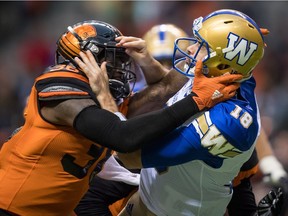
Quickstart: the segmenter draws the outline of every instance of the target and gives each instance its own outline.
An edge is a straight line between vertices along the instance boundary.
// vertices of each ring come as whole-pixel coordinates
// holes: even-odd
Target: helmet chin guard
[[[110,91],[115,100],[119,100],[120,98],[124,98],[128,97],[134,88],[134,86],[136,82],[136,74],[129,70],[123,70],[116,67],[114,67],[107,63],[106,67],[108,75],[109,81],[109,85]]]
[[[128,83],[124,84],[124,83],[118,80],[113,79],[109,79],[109,83],[110,91],[113,97],[117,100],[121,98],[125,98],[130,95],[131,90],[130,85]]]

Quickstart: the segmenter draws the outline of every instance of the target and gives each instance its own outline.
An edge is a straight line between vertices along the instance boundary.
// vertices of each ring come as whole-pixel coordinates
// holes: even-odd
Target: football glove
[[[260,28],[260,30],[263,36],[264,35],[265,36],[269,34],[270,32],[268,29],[264,28]]]
[[[206,108],[210,108],[219,102],[224,101],[232,97],[236,94],[236,90],[240,87],[240,83],[236,83],[244,77],[239,74],[226,74],[222,76],[210,78],[206,77],[202,72],[203,65],[202,61],[198,60],[195,67],[195,76],[193,85],[192,89],[192,93],[197,94],[192,96],[197,105],[200,111]]]
[[[283,192],[281,188],[278,188],[278,190],[271,190],[266,196],[261,199],[259,203],[257,208],[258,216],[278,216],[281,214],[281,210],[283,205],[284,200],[284,196]]]

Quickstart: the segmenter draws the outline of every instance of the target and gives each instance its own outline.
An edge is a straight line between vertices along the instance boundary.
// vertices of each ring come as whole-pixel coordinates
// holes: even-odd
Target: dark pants
[[[81,200],[78,205],[74,210],[77,216],[85,216],[89,215],[98,216],[112,216],[112,215],[109,209],[109,205],[129,195],[133,190],[137,189],[137,186],[130,185],[122,182],[107,180],[95,176],[89,188],[89,189],[85,195]]]
[[[235,187],[233,187],[233,195],[231,200],[227,208],[228,208],[229,216],[254,216],[257,210],[257,207],[254,194],[253,193],[251,184],[250,179],[243,179],[239,185]]]
[[[8,211],[1,209],[0,210],[0,216],[16,216],[16,214],[9,213]]]

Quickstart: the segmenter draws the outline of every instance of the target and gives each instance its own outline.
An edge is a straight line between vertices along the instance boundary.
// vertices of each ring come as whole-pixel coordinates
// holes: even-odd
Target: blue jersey
[[[161,139],[156,142],[142,148],[142,165],[148,169],[141,170],[140,196],[149,209],[157,215],[187,215],[199,215],[210,215],[213,207],[213,215],[223,215],[232,195],[231,187],[231,182],[238,173],[242,164],[248,160],[254,150],[256,138],[259,134],[260,125],[258,108],[254,94],[255,82],[253,77],[241,84],[237,94],[234,98],[218,104],[209,110],[192,117],[181,126]],[[167,102],[168,106],[174,103],[189,94],[192,88],[192,78],[180,91]],[[153,190],[153,188],[158,188],[158,190]]]

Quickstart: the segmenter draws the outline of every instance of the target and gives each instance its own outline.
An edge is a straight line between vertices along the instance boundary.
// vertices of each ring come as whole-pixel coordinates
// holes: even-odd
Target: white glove
[[[115,156],[110,156],[108,160],[105,163],[102,169],[97,175],[99,177],[108,180],[118,181],[123,182],[127,184],[138,186],[140,182],[140,174],[134,173],[131,172],[119,164],[114,157]]]
[[[288,178],[287,172],[284,169],[282,165],[275,156],[271,155],[263,158],[259,161],[259,167],[264,176],[263,179],[264,182],[268,184],[270,184],[274,186],[279,186],[281,183],[281,178]]]

